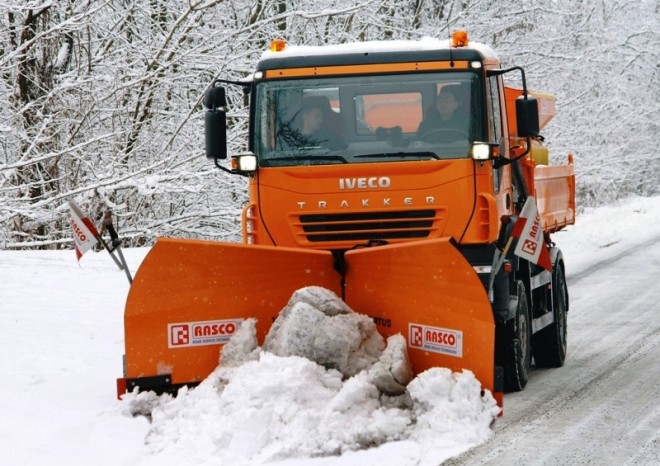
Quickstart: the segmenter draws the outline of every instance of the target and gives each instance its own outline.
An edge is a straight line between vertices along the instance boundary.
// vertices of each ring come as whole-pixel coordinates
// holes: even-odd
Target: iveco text
[[[343,190],[346,189],[368,189],[387,188],[391,186],[391,178],[383,176],[385,177],[371,177],[349,178],[339,178],[339,189]]]

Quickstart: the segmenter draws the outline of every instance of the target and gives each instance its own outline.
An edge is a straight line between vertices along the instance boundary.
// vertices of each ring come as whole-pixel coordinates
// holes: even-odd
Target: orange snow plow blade
[[[495,325],[491,306],[484,288],[474,270],[448,238],[442,239],[354,250],[346,253],[347,272],[346,279],[346,302],[357,312],[368,314],[375,319],[380,333],[387,336],[400,333],[408,339],[408,352],[415,375],[432,367],[446,367],[456,371],[469,368],[485,388],[495,392]]]
[[[308,285],[323,286],[339,294],[339,276],[333,269],[333,256],[326,252],[202,241],[160,238],[142,262],[130,289],[125,310],[125,347],[124,378],[118,380],[118,396],[138,386],[143,390],[162,391],[168,387],[175,388],[183,384],[198,383],[208,376],[219,363],[219,345],[227,342],[242,320],[256,317],[258,338],[262,341],[272,322],[289,300],[294,291]]]
[[[181,385],[198,383],[208,376],[218,364],[220,345],[226,343],[244,319],[257,318],[257,336],[261,344],[274,320],[287,303],[295,290],[307,286],[322,286],[342,296],[340,275],[334,268],[334,259],[331,252],[187,240],[159,239],[142,263],[129,292],[125,313],[125,376],[118,380],[118,396],[134,389],[174,392]],[[432,367],[447,367],[455,371],[472,370],[485,388],[494,390],[494,322],[490,305],[483,286],[473,269],[448,238],[351,250],[345,253],[345,301],[353,310],[373,317],[380,333],[385,337],[400,333],[408,339],[408,353],[416,374]]]

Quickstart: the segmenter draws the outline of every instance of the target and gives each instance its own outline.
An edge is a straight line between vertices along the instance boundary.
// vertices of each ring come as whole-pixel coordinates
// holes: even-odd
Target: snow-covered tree
[[[580,202],[601,203],[631,193],[657,193],[660,179],[659,132],[659,19],[658,2],[624,0],[575,2],[567,0],[285,0],[106,0],[100,1],[0,0],[0,247],[70,246],[66,199],[74,199],[96,218],[111,209],[123,236],[133,245],[150,243],[156,235],[224,239],[238,239],[240,210],[245,199],[245,180],[217,170],[203,156],[202,94],[214,78],[239,79],[247,77],[270,40],[279,36],[291,43],[316,45],[356,41],[448,36],[450,29],[466,28],[472,40],[488,43],[497,50],[505,66],[520,65],[526,68],[530,87],[558,96],[558,114],[545,133],[554,160],[562,160],[570,150],[575,153]],[[247,130],[247,101],[239,88],[229,87],[230,152],[245,150]]]

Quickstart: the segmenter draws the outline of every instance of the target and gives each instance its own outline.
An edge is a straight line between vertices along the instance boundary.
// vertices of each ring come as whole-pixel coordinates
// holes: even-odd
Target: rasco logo
[[[463,335],[461,331],[450,329],[434,327],[419,324],[409,323],[409,347],[458,357],[462,357]]]
[[[71,222],[72,228],[78,239],[82,242],[86,242],[88,238],[84,231],[81,228],[76,222],[72,220]]]
[[[339,178],[339,189],[342,190],[365,189],[376,189],[380,188],[382,189],[391,187],[391,178],[384,176],[382,177],[371,177],[349,178]]]
[[[243,319],[233,319],[229,320],[209,321],[168,324],[168,348],[181,348],[185,347],[222,344],[227,343],[232,335],[237,331]]]

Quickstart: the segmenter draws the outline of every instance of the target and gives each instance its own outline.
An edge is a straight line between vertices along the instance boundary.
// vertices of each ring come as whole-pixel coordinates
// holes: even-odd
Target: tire
[[[558,261],[553,271],[552,286],[552,297],[554,322],[540,331],[534,337],[533,345],[534,343],[533,353],[536,366],[549,368],[563,366],[566,357],[567,349],[567,324],[568,296],[563,263]]]
[[[507,358],[507,364],[505,370],[505,391],[510,392],[514,392],[523,390],[528,381],[532,355],[531,342],[531,324],[528,303],[524,285],[520,280],[516,284],[516,294],[517,302],[515,316],[512,320],[507,323],[507,333],[510,341]]]

